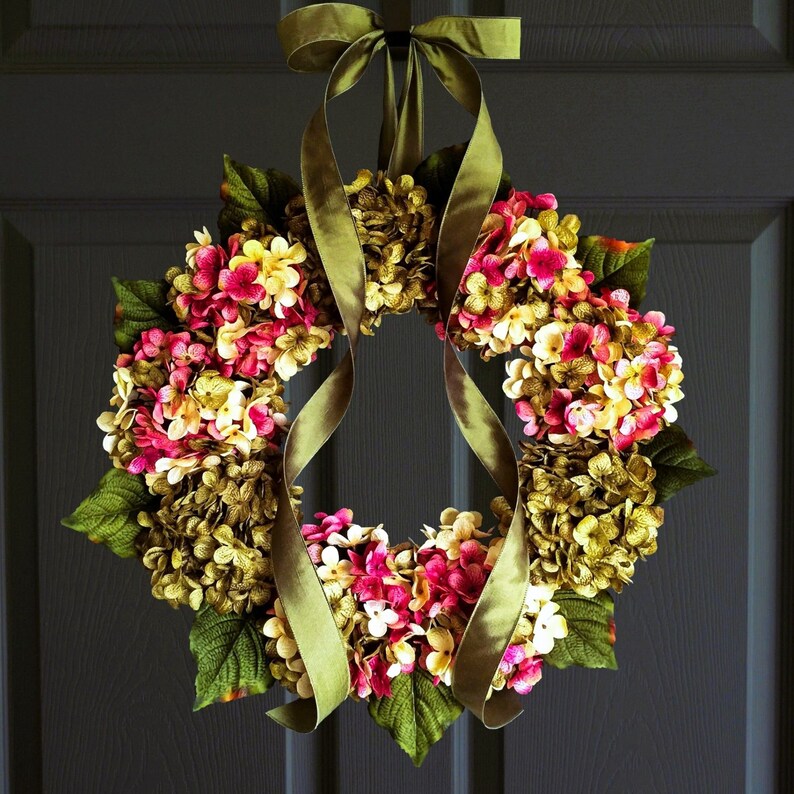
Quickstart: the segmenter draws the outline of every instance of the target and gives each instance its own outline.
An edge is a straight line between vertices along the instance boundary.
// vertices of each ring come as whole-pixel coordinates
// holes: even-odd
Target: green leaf
[[[627,290],[631,297],[630,306],[637,307],[645,297],[650,261],[650,252],[654,242],[654,237],[639,243],[630,243],[599,236],[587,236],[579,239],[576,257],[582,264],[583,268],[594,273],[595,278],[591,286],[599,285],[613,289],[621,288]]]
[[[175,319],[167,303],[168,284],[165,280],[156,281],[144,280],[132,281],[113,278],[112,282],[118,301],[114,326],[114,336],[116,344],[122,352],[131,352],[134,344],[140,337],[142,332],[155,327],[166,330],[173,327]]]
[[[285,216],[285,209],[289,200],[300,193],[300,188],[290,176],[274,169],[262,170],[236,162],[227,155],[224,155],[224,178],[221,187],[221,197],[224,201],[224,206],[219,213],[218,225],[224,240],[241,229],[241,224],[244,220],[252,218],[261,222],[278,226]]]
[[[599,668],[618,669],[613,647],[614,639],[614,604],[611,596],[603,591],[593,598],[584,597],[569,590],[560,590],[555,593],[553,601],[559,604],[559,613],[565,617],[568,624],[568,636],[556,641],[552,651],[544,657],[545,661],[557,668],[566,668],[572,664],[588,668]]]
[[[425,188],[428,192],[429,202],[438,207],[443,206],[448,200],[453,184],[461,165],[468,143],[464,142],[436,151],[418,165],[413,175],[416,183]],[[506,198],[512,183],[509,175],[503,170],[501,179],[495,200],[500,200]]]
[[[135,557],[134,539],[141,530],[136,518],[139,511],[145,508],[154,500],[147,488],[143,477],[132,475],[121,469],[113,468],[102,477],[97,487],[77,508],[72,514],[62,520],[62,524],[69,528],[85,534],[92,542],[103,544],[120,557]]]
[[[646,444],[642,445],[640,449],[641,453],[651,459],[656,473],[653,483],[656,490],[656,504],[664,502],[684,487],[695,483],[702,479],[717,474],[716,470],[699,457],[693,443],[687,436],[684,430],[677,425],[670,425],[662,430]]]
[[[197,665],[195,711],[217,702],[233,700],[249,695],[260,694],[268,690],[274,681],[265,656],[265,638],[250,618],[240,616],[233,612],[221,616],[209,605],[205,605],[196,614],[190,634],[190,649]]]
[[[378,725],[388,730],[396,742],[411,758],[416,766],[420,766],[432,745],[441,739],[445,730],[452,724],[463,711],[463,707],[453,696],[450,688],[442,683],[433,686],[433,677],[426,671],[417,667],[412,674],[400,674],[391,680],[392,697],[369,700],[369,713]]]

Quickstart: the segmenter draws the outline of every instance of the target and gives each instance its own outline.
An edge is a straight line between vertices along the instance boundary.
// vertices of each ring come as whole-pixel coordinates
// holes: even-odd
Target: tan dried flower
[[[580,438],[574,445],[522,444],[524,452],[520,468],[531,558],[531,580],[533,584],[547,583],[570,588],[583,595],[592,596],[601,590],[611,587],[618,591],[632,579],[635,561],[655,552],[657,531],[663,520],[663,508],[653,505],[655,494],[652,482],[655,473],[649,459],[633,450],[626,459],[615,453],[604,451],[592,442]],[[507,506],[497,502],[491,506],[503,525],[507,520]]]
[[[270,534],[277,507],[276,485],[279,477],[280,457],[272,455],[239,463],[235,461],[188,475],[175,485],[160,482],[161,502],[157,511],[139,513],[138,519],[144,529],[137,538],[137,547],[144,565],[151,571],[152,591],[155,597],[167,601],[173,606],[187,604],[197,610],[205,600],[221,614],[233,610],[239,614],[251,612],[268,604],[274,591],[270,549]]]

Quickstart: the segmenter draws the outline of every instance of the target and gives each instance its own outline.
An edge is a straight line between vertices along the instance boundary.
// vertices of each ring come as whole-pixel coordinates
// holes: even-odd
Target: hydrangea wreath
[[[612,595],[633,579],[636,561],[655,553],[665,498],[712,472],[675,424],[683,374],[672,327],[660,311],[641,311],[653,239],[634,244],[597,236],[579,237],[579,218],[558,213],[555,196],[513,190],[506,175],[479,235],[445,329],[438,307],[434,261],[440,209],[447,201],[466,146],[444,149],[397,179],[362,169],[345,191],[366,261],[366,297],[360,332],[372,335],[386,315],[418,311],[460,350],[476,350],[486,360],[506,355],[504,389],[524,425],[519,472],[529,558],[529,581],[524,607],[491,686],[527,695],[540,680],[544,666],[616,668]],[[64,523],[123,557],[136,557],[150,573],[153,597],[197,611],[189,642],[198,667],[195,708],[266,691],[276,681],[301,698],[311,698],[313,689],[275,583],[270,551],[282,466],[282,445],[289,427],[283,386],[345,332],[298,184],[281,172],[260,170],[225,159],[218,243],[204,227],[186,247],[185,266],[169,268],[163,281],[113,281],[118,301],[115,324],[116,358],[111,408],[97,418],[113,468]],[[447,508],[420,541],[392,545],[383,525],[361,526],[349,508],[318,514],[301,531],[347,650],[350,698],[368,700],[370,713],[418,763],[463,709],[450,689],[458,648],[513,519],[513,506],[500,496],[492,501],[493,522],[471,510]],[[299,511],[300,488],[292,488],[294,507]]]

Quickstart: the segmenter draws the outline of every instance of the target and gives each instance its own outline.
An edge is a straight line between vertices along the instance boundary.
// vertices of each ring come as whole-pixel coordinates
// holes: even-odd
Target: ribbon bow
[[[271,551],[276,586],[315,695],[312,699],[296,701],[267,712],[276,721],[297,731],[311,731],[348,696],[350,683],[347,650],[306,547],[288,495],[296,478],[337,428],[351,401],[355,379],[355,357],[364,305],[365,261],[330,140],[326,112],[327,102],[355,86],[378,51],[385,50],[384,116],[380,140],[379,165],[394,177],[412,172],[423,157],[422,88],[420,54],[424,56],[450,94],[476,118],[476,125],[441,220],[436,261],[439,308],[446,330],[460,282],[503,173],[501,151],[492,129],[478,73],[466,56],[485,58],[518,58],[520,31],[518,18],[457,17],[443,16],[410,28],[406,77],[398,104],[395,108],[393,69],[382,18],[366,8],[340,3],[325,3],[298,9],[282,19],[277,30],[291,69],[304,72],[331,71],[323,101],[303,132],[301,168],[307,214],[348,339],[349,351],[293,421],[285,443],[283,471]],[[453,673],[453,694],[489,727],[501,727],[521,713],[514,692],[491,692],[491,683],[522,611],[528,578],[528,560],[515,454],[503,426],[461,363],[447,335],[443,367],[448,398],[463,435],[514,510],[513,522],[459,647]]]

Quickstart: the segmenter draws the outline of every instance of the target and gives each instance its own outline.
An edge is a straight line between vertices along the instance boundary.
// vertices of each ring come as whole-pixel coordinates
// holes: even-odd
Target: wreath
[[[529,694],[547,666],[616,668],[612,595],[632,580],[636,563],[655,552],[665,498],[712,472],[676,423],[683,373],[672,327],[660,311],[641,311],[653,240],[636,243],[580,234],[578,216],[559,214],[555,196],[515,190],[499,161],[476,226],[468,237],[450,225],[461,190],[483,136],[466,143],[439,151],[407,172],[410,156],[394,156],[418,123],[409,99],[419,77],[418,53],[438,36],[432,21],[415,29],[398,124],[385,123],[380,171],[360,170],[350,185],[328,188],[321,169],[336,168],[327,134],[303,139],[304,192],[287,174],[259,170],[225,158],[218,242],[204,227],[187,246],[184,266],[169,268],[161,281],[116,280],[115,344],[119,345],[110,408],[97,418],[113,467],[64,523],[123,557],[136,557],[150,573],[153,597],[196,611],[189,643],[197,665],[196,708],[266,691],[276,680],[299,698],[270,713],[279,723],[309,731],[345,697],[368,701],[370,714],[418,764],[466,706],[492,727],[517,715],[514,694]],[[340,422],[353,388],[354,356],[359,335],[374,335],[385,314],[424,314],[445,346],[445,374],[450,401],[463,433],[503,492],[492,501],[493,521],[472,510],[448,508],[415,540],[393,545],[383,524],[361,526],[347,507],[303,521],[297,474]],[[524,426],[519,462],[496,417],[458,363],[454,351],[476,350],[485,361],[506,356],[504,388]],[[289,420],[283,385],[346,336],[350,352],[296,419]],[[372,12],[345,5],[345,46],[332,56],[333,74],[368,35],[369,57],[383,47],[383,29]],[[279,31],[291,56],[307,51],[296,30],[316,32],[321,6],[293,12]],[[361,269],[329,256],[329,237],[352,232]],[[443,258],[470,250],[453,268]]]

